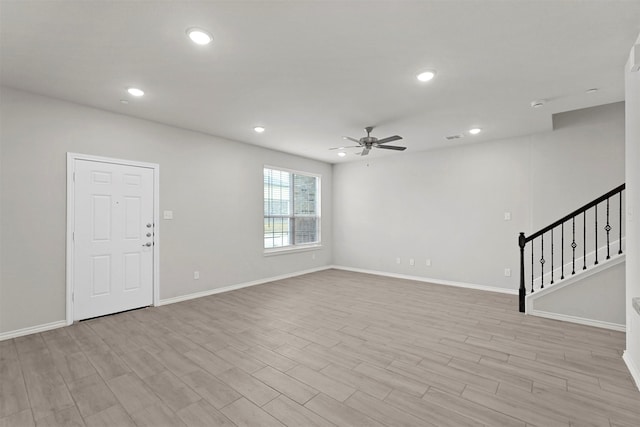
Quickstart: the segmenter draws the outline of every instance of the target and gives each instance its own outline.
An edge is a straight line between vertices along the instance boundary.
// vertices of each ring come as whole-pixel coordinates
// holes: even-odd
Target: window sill
[[[318,250],[322,248],[322,244],[311,244],[313,245],[298,246],[279,248],[264,249],[264,255],[265,257],[269,256],[273,256],[294,253]]]

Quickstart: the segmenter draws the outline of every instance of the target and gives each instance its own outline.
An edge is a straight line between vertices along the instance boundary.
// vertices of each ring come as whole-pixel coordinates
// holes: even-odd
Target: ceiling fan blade
[[[359,145],[355,146],[346,146],[330,148],[329,150],[338,150],[352,148],[358,148],[361,146]]]
[[[370,150],[371,149],[367,147],[366,146],[360,154],[362,156],[368,155],[368,154]]]
[[[349,140],[357,143],[360,144],[360,141],[357,139],[347,136],[343,136],[343,139]]]
[[[400,151],[406,150],[407,147],[393,146],[382,145],[378,145],[377,148],[386,149],[388,149]]]
[[[403,139],[402,137],[398,135],[394,135],[386,138],[380,139],[376,142],[379,144],[385,144],[389,142],[393,142],[394,141]]]

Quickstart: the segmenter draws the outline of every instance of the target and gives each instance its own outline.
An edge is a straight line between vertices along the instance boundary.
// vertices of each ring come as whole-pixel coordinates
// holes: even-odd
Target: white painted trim
[[[640,370],[633,360],[629,354],[629,352],[625,350],[623,354],[623,359],[627,366],[635,382],[637,388],[640,390]]]
[[[330,268],[355,272],[382,276],[417,281],[441,285],[451,286],[465,288],[508,294],[513,295],[518,295],[518,290],[488,286],[484,285],[461,282],[415,276],[393,273],[342,266],[335,265]]]
[[[540,289],[526,295],[525,299],[526,313],[531,314],[534,309],[533,306],[535,300],[548,294],[554,292],[583,279],[587,278],[602,271],[615,266],[625,261],[627,256],[624,252],[622,255],[618,255],[614,258],[600,262],[598,265],[590,267],[586,270],[581,270],[575,274],[551,285],[547,285],[544,289]]]
[[[540,317],[556,320],[569,322],[584,325],[602,328],[622,332],[626,332],[626,326],[623,324],[619,324],[574,316],[543,311],[539,310],[533,310],[527,313],[528,314]]]
[[[67,322],[64,320],[49,323],[20,329],[17,330],[0,333],[0,341],[6,340],[23,336],[42,332],[67,326]]]
[[[253,281],[241,283],[194,293],[160,300],[158,306],[166,305],[203,297],[235,290],[285,279],[325,270],[333,268],[330,266],[320,267],[296,272]]]
[[[153,219],[155,225],[154,229],[153,280],[153,305],[159,305],[160,263],[160,227],[159,204],[159,171],[160,167],[158,164],[90,155],[68,152],[67,157],[67,211],[66,244],[67,251],[66,264],[66,325],[71,325],[73,322],[73,294],[74,248],[73,233],[75,222],[74,212],[75,200],[74,182],[75,164],[75,160],[83,160],[96,162],[117,164],[129,166],[142,167],[152,169],[154,178],[153,187],[154,196]]]

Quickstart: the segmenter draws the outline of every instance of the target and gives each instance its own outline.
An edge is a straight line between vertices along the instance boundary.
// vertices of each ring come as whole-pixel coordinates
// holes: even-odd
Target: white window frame
[[[282,254],[315,250],[322,247],[322,226],[321,228],[322,220],[321,216],[322,212],[321,202],[322,196],[322,175],[310,172],[297,170],[265,164],[263,167],[263,188],[264,186],[264,169],[270,169],[285,172],[292,174],[312,177],[316,178],[317,192],[316,203],[318,227],[318,237],[317,242],[300,244],[291,244],[286,246],[270,248],[264,248],[264,191],[263,194],[263,201],[262,205],[263,213],[262,240],[262,245],[265,256],[277,255]],[[292,205],[292,216],[288,218],[295,218],[293,215],[293,203]],[[293,185],[293,179],[290,184]]]

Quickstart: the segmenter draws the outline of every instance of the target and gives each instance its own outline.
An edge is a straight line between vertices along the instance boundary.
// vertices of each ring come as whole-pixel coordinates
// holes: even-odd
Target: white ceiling
[[[529,134],[549,130],[553,113],[624,100],[623,65],[640,31],[640,1],[238,1],[0,1],[0,58],[1,84],[123,114],[134,116],[334,163],[360,159],[353,148],[343,160],[327,149],[345,144],[341,136],[363,137],[365,126],[376,126],[373,136],[403,135],[407,151],[373,150],[369,156],[408,156],[414,151]],[[192,44],[184,32],[195,25],[213,33],[215,42],[205,47]],[[483,133],[454,142],[445,141],[444,136],[463,133],[472,127],[482,127]],[[437,77],[427,84],[416,81],[416,73],[429,67],[437,70]],[[136,100],[125,92],[130,85],[142,88],[147,94]],[[531,109],[530,102],[537,99],[550,100],[542,109]],[[268,129],[261,135],[252,130],[257,124]],[[585,90],[596,87],[600,91],[588,95]]]

